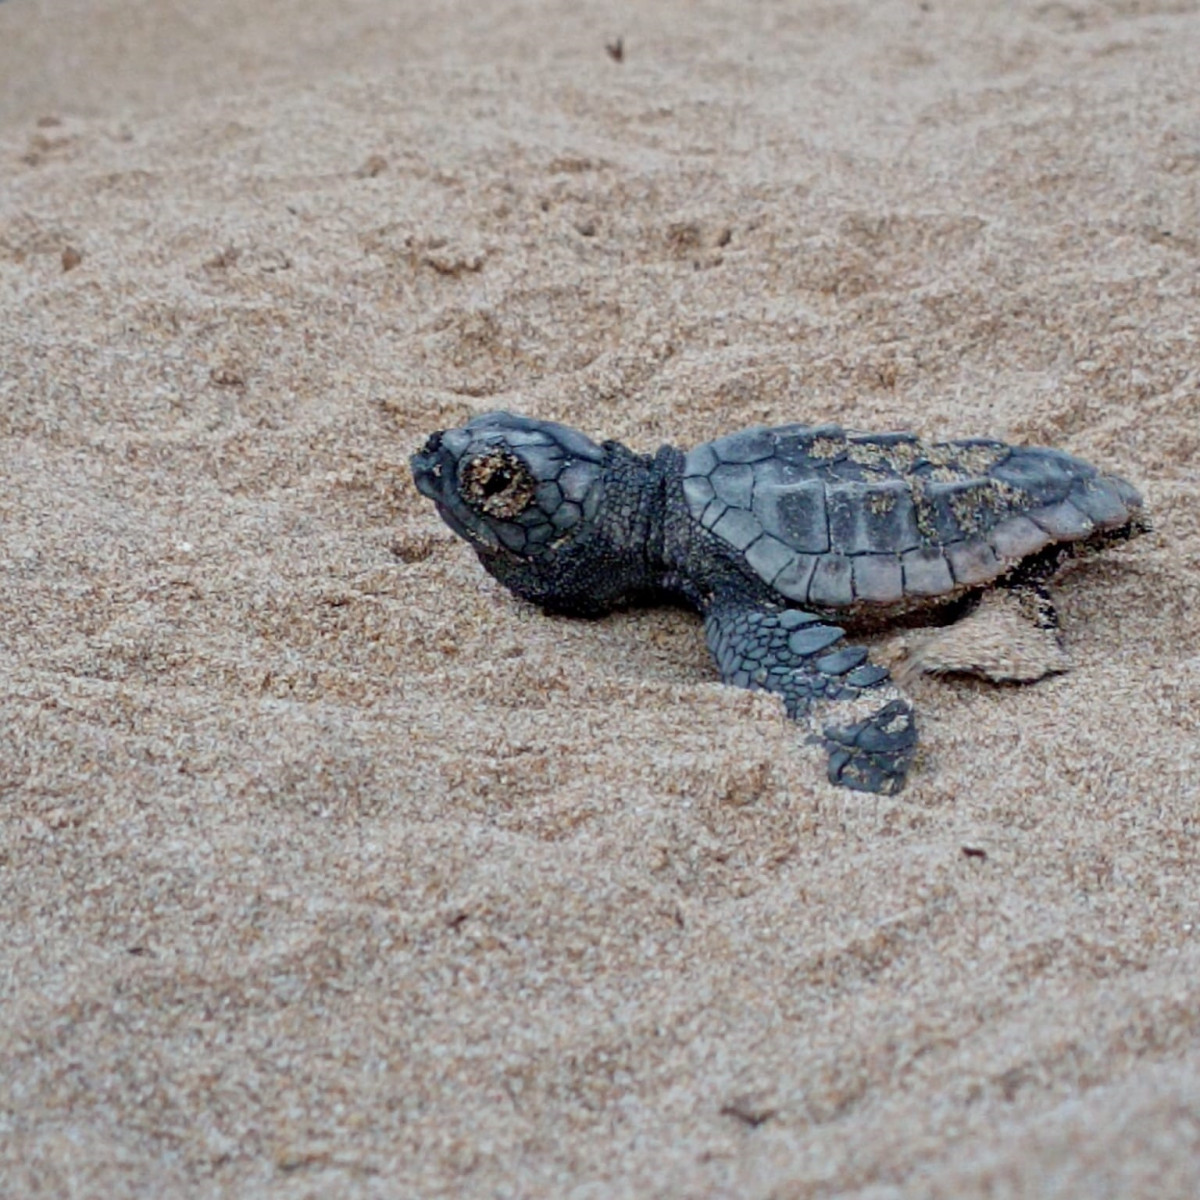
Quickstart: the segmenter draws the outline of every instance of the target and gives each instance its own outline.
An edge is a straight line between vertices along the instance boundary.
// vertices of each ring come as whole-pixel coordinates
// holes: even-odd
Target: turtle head
[[[432,434],[410,461],[417,490],[434,501],[443,520],[475,550],[483,566],[514,593],[550,609],[593,614],[607,610],[616,598],[604,578],[604,564],[612,555],[598,552],[594,544],[603,516],[606,473],[614,444],[600,446],[578,432],[558,424],[497,412],[472,418],[465,426]]]

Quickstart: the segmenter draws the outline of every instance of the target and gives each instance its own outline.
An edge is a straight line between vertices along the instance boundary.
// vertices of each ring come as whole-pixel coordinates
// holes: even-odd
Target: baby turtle
[[[683,598],[704,616],[707,642],[725,683],[780,694],[790,717],[810,721],[828,751],[830,781],[858,790],[893,794],[902,786],[918,740],[913,710],[884,667],[869,662],[867,649],[844,641],[845,630],[932,609],[959,615],[980,601],[1002,595],[1057,647],[1056,618],[1045,584],[1065,560],[1144,531],[1141,496],[1130,484],[1059,450],[1017,447],[984,438],[930,444],[909,433],[861,434],[834,425],[749,428],[683,452],[671,446],[640,456],[614,440],[600,444],[560,424],[495,411],[431,436],[411,461],[417,490],[434,501],[444,521],[474,548],[484,568],[516,594],[554,612],[592,617],[638,599]],[[997,678],[1034,679],[1062,665],[1006,665],[1003,653],[979,662],[953,654],[939,667]]]

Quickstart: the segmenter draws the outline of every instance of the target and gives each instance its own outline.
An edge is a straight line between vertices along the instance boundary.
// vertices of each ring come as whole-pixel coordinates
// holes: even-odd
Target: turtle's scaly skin
[[[563,425],[494,412],[433,436],[411,461],[417,488],[435,502],[443,519],[474,548],[485,568],[518,595],[553,611],[596,616],[620,604],[665,594],[690,601],[705,617],[707,641],[724,682],[776,692],[794,719],[842,718],[822,727],[831,781],[861,790],[892,793],[902,786],[917,740],[912,707],[862,647],[846,644],[841,622],[877,621],[906,611],[941,605],[994,584],[1038,588],[1064,554],[1132,535],[1143,528],[1142,499],[1131,485],[1063,452],[980,439],[928,444],[909,434],[859,435],[832,425],[748,429],[683,452],[666,445],[653,456],[638,456],[617,442],[596,443]],[[1038,609],[1049,624],[1054,615],[1043,589]]]

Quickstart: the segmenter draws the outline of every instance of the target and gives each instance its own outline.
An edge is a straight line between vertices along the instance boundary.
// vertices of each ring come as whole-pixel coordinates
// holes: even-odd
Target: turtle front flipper
[[[869,663],[866,648],[844,644],[844,630],[800,609],[765,609],[753,602],[717,598],[705,613],[706,639],[724,683],[780,694],[789,717],[821,729],[818,739],[829,753],[829,781],[859,791],[892,794],[902,789],[917,743],[916,721],[910,703],[895,689],[885,668]],[[843,720],[819,726],[818,719],[843,716]]]
[[[915,715],[909,700],[898,695],[862,719],[845,725],[825,726],[823,742],[830,754],[828,776],[831,782],[856,790],[876,793],[893,794],[902,788],[917,744]]]

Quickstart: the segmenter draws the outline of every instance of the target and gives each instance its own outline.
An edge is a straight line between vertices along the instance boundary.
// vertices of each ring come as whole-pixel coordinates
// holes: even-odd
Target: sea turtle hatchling
[[[884,667],[869,662],[867,649],[844,641],[845,630],[939,607],[953,616],[994,596],[1006,596],[1057,644],[1056,617],[1044,585],[1064,560],[1143,531],[1142,497],[1130,484],[1063,452],[980,439],[930,443],[908,433],[861,434],[834,425],[753,427],[683,451],[669,445],[643,456],[612,440],[600,444],[560,424],[495,411],[431,436],[411,461],[417,490],[434,501],[444,521],[473,547],[485,569],[516,594],[552,612],[594,616],[638,599],[683,598],[703,614],[708,645],[725,683],[779,693],[791,718],[808,721],[829,752],[829,780],[857,790],[894,794],[903,784],[918,740],[913,710]],[[1034,678],[1051,668],[1013,670],[951,659],[948,667],[998,678]]]

